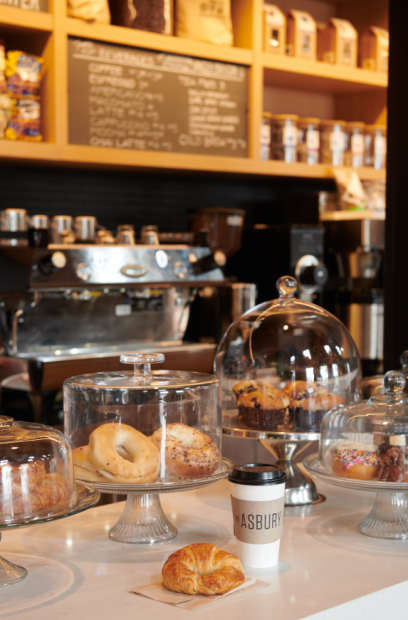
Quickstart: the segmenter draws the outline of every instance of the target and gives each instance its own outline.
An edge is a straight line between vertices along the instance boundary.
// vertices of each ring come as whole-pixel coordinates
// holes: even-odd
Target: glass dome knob
[[[293,298],[296,291],[298,287],[298,284],[296,279],[290,276],[284,276],[279,278],[276,284],[280,297],[287,298]]]
[[[127,364],[134,364],[134,377],[142,379],[147,378],[151,376],[151,363],[163,363],[165,359],[164,355],[160,353],[130,353],[128,354],[124,354],[120,356],[120,362]]]
[[[384,376],[383,381],[383,385],[386,393],[391,394],[401,394],[405,388],[406,382],[404,375],[400,372],[396,371],[388,371]]]
[[[403,352],[400,357],[400,362],[403,370],[408,370],[408,350],[407,350]]]

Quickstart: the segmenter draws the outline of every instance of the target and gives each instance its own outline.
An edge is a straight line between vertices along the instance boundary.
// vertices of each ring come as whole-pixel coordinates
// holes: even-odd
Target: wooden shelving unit
[[[42,90],[44,142],[35,144],[0,140],[0,160],[55,163],[61,165],[93,166],[97,167],[184,170],[222,173],[324,179],[333,177],[332,167],[325,165],[288,164],[278,161],[260,161],[259,129],[263,110],[279,113],[290,112],[309,117],[317,106],[329,110],[331,115],[350,120],[374,121],[386,103],[387,75],[358,69],[347,69],[320,62],[312,62],[264,53],[262,37],[262,12],[263,0],[231,0],[235,38],[234,47],[223,47],[171,36],[167,36],[114,26],[87,23],[80,20],[66,17],[65,0],[53,0],[50,13],[38,13],[5,6],[0,7],[0,38],[5,38],[8,46],[44,55],[44,76]],[[73,145],[68,143],[68,108],[67,41],[69,36],[85,38],[121,45],[243,65],[249,68],[248,114],[248,130],[249,148],[248,157],[242,158],[116,149]],[[349,18],[361,30],[371,23],[369,13],[365,19],[363,11],[358,12],[355,5],[367,6],[367,13],[371,11],[372,0],[358,0],[352,3],[335,0],[335,3],[319,3],[329,11],[335,6],[337,16]],[[385,179],[385,172],[363,167],[358,172],[363,180]],[[375,24],[384,25],[387,9],[384,2],[376,2]],[[297,0],[295,8],[308,10],[307,0]],[[327,117],[317,109],[313,116]],[[289,1],[277,0],[278,5]]]
[[[359,210],[354,211],[348,210],[344,210],[340,211],[324,212],[320,214],[320,221],[340,221],[363,220],[373,220],[384,221],[386,216],[385,211]]]

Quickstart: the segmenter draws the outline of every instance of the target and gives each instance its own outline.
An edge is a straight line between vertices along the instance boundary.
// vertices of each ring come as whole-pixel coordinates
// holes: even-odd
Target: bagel
[[[195,478],[206,477],[212,474],[217,468],[219,464],[220,456],[219,452],[214,442],[207,435],[196,429],[180,423],[169,424],[165,428],[165,449],[164,449],[166,469],[175,475],[182,478]],[[151,440],[160,452],[162,448],[163,432],[163,428],[160,428],[152,435]]]
[[[158,450],[147,437],[132,427],[125,424],[113,423],[107,423],[96,428],[90,436],[88,452],[90,461],[96,471],[110,481],[125,484],[137,484],[153,482],[158,476],[160,468],[160,456]],[[122,455],[125,451],[128,455],[126,460]]]
[[[162,570],[163,586],[169,590],[190,594],[202,594],[207,596],[224,594],[237,587],[245,581],[245,577],[242,564],[236,556],[226,552],[214,545],[203,543],[197,543],[185,547],[172,554],[165,563]]]

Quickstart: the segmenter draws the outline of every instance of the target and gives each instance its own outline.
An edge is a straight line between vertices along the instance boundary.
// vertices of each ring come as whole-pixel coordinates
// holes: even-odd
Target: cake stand
[[[125,484],[106,482],[86,482],[102,493],[115,494],[127,494],[126,504],[120,519],[112,528],[109,533],[110,538],[118,542],[148,544],[168,541],[177,536],[178,531],[168,520],[162,508],[159,494],[193,490],[213,484],[226,478],[232,470],[233,465],[228,459],[223,458],[221,464],[215,473],[207,477],[192,479],[187,479],[171,481],[160,481],[160,479],[148,484]]]
[[[268,450],[277,460],[277,464],[285,471],[287,478],[285,489],[285,506],[293,506],[317,504],[325,501],[325,497],[317,493],[313,480],[302,472],[293,461],[294,457],[300,455],[312,442],[320,439],[320,432],[313,432],[271,431],[254,429],[237,420],[238,411],[223,415],[223,434],[229,436],[259,440],[262,446]]]
[[[38,524],[56,520],[71,516],[86,510],[96,504],[100,498],[100,493],[89,484],[76,481],[76,489],[77,501],[67,512],[34,520],[23,521],[16,523],[0,524],[0,541],[1,539],[1,530],[13,527],[19,527]],[[6,560],[0,556],[0,587],[5,586],[12,585],[21,581],[27,576],[27,571],[24,567],[18,566]]]
[[[382,482],[374,480],[361,480],[339,477],[328,471],[320,461],[318,454],[312,454],[305,458],[304,465],[308,472],[317,478],[330,484],[359,491],[369,491],[377,493],[373,508],[366,518],[359,524],[358,529],[364,535],[381,539],[408,540],[408,482]]]

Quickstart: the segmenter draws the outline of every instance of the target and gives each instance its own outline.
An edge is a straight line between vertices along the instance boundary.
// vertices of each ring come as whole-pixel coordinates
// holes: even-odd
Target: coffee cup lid
[[[286,475],[278,465],[259,463],[251,463],[249,464],[235,465],[232,472],[227,479],[236,484],[253,485],[262,485],[279,484],[286,481]]]

